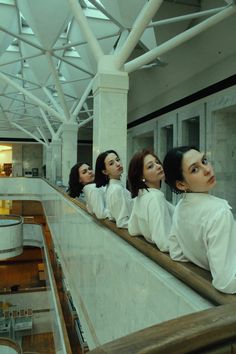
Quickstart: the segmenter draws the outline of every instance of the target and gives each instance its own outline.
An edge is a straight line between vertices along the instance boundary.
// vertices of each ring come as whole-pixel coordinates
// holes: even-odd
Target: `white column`
[[[69,174],[72,166],[77,162],[77,144],[78,128],[78,124],[76,123],[64,123],[62,127],[62,181],[63,185],[68,185]]]
[[[61,166],[62,160],[62,144],[60,139],[54,139],[51,144],[52,151],[51,160],[51,180],[54,184],[55,183],[62,180],[62,170]]]
[[[46,148],[46,162],[45,160],[46,168],[46,178],[50,181],[52,181],[52,146],[50,143],[50,146]]]
[[[117,151],[121,158],[125,169],[126,165],[127,155],[127,96],[129,83],[129,79],[127,73],[114,70],[108,65],[103,66],[98,72],[94,79],[93,93],[94,95],[94,113],[93,136],[93,163],[100,152],[110,149],[113,149]],[[107,70],[103,70],[105,66]],[[109,66],[111,70],[109,71]]]

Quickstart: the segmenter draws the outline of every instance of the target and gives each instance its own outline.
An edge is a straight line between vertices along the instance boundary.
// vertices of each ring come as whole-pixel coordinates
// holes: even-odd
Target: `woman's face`
[[[145,184],[150,188],[160,188],[160,183],[164,178],[165,177],[163,168],[161,164],[157,159],[157,158],[150,154],[146,155],[143,162],[144,162],[143,167],[143,177],[145,180]]]
[[[120,159],[117,155],[113,153],[109,153],[106,157],[104,161],[105,166],[105,170],[103,170],[103,173],[108,176],[109,179],[115,179],[119,180],[123,171],[123,167],[121,163]]]
[[[85,164],[83,164],[79,167],[78,171],[79,175],[79,182],[83,185],[85,185],[93,182],[94,180],[94,173],[92,169],[89,165]]]
[[[183,182],[177,182],[177,187],[182,190],[186,191],[207,193],[216,185],[216,181],[213,169],[210,163],[206,158],[205,154],[192,149],[185,153],[183,157],[182,163],[182,167],[184,180]]]

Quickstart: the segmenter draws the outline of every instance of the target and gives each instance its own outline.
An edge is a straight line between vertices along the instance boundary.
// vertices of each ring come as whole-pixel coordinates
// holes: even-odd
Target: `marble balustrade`
[[[90,349],[149,326],[180,316],[209,308],[213,305],[123,240],[115,233],[103,225],[92,216],[78,206],[68,197],[42,179],[26,178],[11,178],[0,180],[0,190],[4,191],[0,199],[17,199],[40,200],[43,206],[56,251],[60,261],[67,285],[72,296],[73,303],[77,311]]]

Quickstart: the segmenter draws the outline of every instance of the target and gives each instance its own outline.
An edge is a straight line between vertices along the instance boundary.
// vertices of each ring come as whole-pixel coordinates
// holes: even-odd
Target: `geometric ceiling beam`
[[[73,67],[74,67],[79,70],[91,76],[93,76],[93,73],[77,65],[72,63],[64,57],[59,56],[54,53],[52,53],[52,56],[66,63],[67,64],[72,66]]]
[[[132,52],[146,28],[146,27],[150,22],[163,2],[163,0],[149,0],[143,7],[141,11],[136,19],[128,37],[126,41],[123,46],[118,53],[114,55],[114,57],[115,65],[117,69],[121,69],[124,64],[131,54]]]
[[[236,5],[231,5],[218,13],[205,20],[191,28],[179,34],[153,49],[146,53],[128,62],[124,66],[124,70],[128,73],[132,72],[138,69],[142,66],[151,62],[158,57],[169,51],[190,39],[207,29],[233,14],[236,13]]]
[[[20,130],[21,130],[25,133],[30,136],[34,139],[40,143],[45,145],[46,147],[47,145],[47,144],[38,138],[33,134],[22,127],[16,123],[12,122],[11,123],[11,124],[18,128]]]
[[[81,41],[77,42],[72,42],[60,47],[56,47],[52,48],[53,53],[54,52],[60,50],[65,50],[72,47],[76,47],[78,46],[87,44],[87,41]],[[102,36],[97,38],[98,41],[105,39],[116,37],[120,35],[121,31],[119,29],[112,34]]]
[[[83,105],[84,110],[85,108],[85,113],[87,113],[87,114],[90,118],[92,114],[90,113],[94,111],[93,109],[89,109],[88,106],[89,105],[85,102]],[[82,113],[82,111],[79,112]]]
[[[31,59],[39,56],[44,54],[43,52],[41,53],[29,56],[23,57],[21,57],[15,60],[10,61],[3,63],[0,64],[0,68],[2,66],[11,64],[21,61],[23,62],[25,60]]]
[[[84,120],[78,124],[78,129],[84,126],[85,125],[86,125],[91,121],[92,121],[94,117],[92,114],[92,116]]]
[[[63,124],[61,124],[58,129],[55,135],[55,139],[59,139],[60,135],[61,135],[62,131]]]
[[[24,108],[26,104],[29,105],[34,106],[36,107],[37,105],[33,103],[29,102],[25,102],[25,101],[14,97],[14,99],[14,103],[15,101],[20,102],[25,105],[24,106]],[[8,94],[0,94],[0,96],[3,96],[4,98],[12,100],[13,98],[13,97],[9,96],[10,94],[10,93]],[[18,92],[13,93],[15,94]]]
[[[43,90],[53,105],[55,109],[59,112],[63,114],[63,112],[60,106],[57,101],[56,101],[52,95],[46,87],[43,87]]]
[[[0,31],[2,31],[13,37],[15,40],[15,38],[19,39],[19,40],[24,42],[35,48],[39,49],[39,50],[43,51],[43,48],[41,46],[34,43],[30,41],[29,41],[23,37],[4,28],[0,25]]]
[[[49,147],[49,142],[46,136],[45,131],[44,133],[42,126],[41,128],[37,127],[37,129],[41,136],[45,142],[46,146]]]
[[[47,127],[51,134],[52,140],[55,136],[55,132],[50,123],[44,112],[40,107],[39,109],[44,120],[46,125],[47,125]]]
[[[26,79],[17,74],[18,75],[13,75],[9,73],[6,74],[8,75],[6,76],[11,77],[15,79],[20,80],[24,83],[28,83],[35,86],[35,88],[29,88],[29,90],[36,89],[40,89],[41,87],[40,85],[36,83]]]
[[[122,31],[126,29],[123,25],[119,22],[110,14],[106,11],[104,7],[95,0],[89,0],[90,4],[91,3],[100,11],[116,25],[117,25]]]
[[[115,53],[120,50],[122,46],[123,46],[129,35],[129,31],[127,30],[123,30],[121,34],[120,35],[119,40],[117,41],[114,53]]]
[[[16,115],[18,115],[22,117],[23,113],[21,112],[20,111],[19,113],[20,107],[18,111],[11,110],[9,109],[5,109],[4,112],[6,113],[10,113]],[[24,119],[31,118],[35,118],[35,115],[25,114],[24,113],[24,118],[22,118],[22,120]]]
[[[153,22],[146,27],[149,28],[150,28],[158,26],[166,25],[179,22],[182,21],[199,18],[200,17],[212,15],[217,13],[227,8],[229,5],[226,6],[217,8],[203,11],[193,13],[175,17],[170,18]]]
[[[89,83],[86,89],[81,97],[79,102],[77,106],[75,108],[72,113],[72,115],[74,118],[75,121],[76,119],[76,118],[80,111],[84,103],[92,89],[94,80],[92,79]]]
[[[103,51],[99,43],[91,29],[88,23],[88,21],[78,1],[74,0],[68,0],[72,10],[72,12],[75,18],[79,25],[80,29],[88,43],[88,44],[97,63],[98,63],[99,59],[104,55]]]
[[[51,68],[52,77],[56,87],[59,99],[61,103],[62,108],[65,116],[65,118],[68,122],[70,119],[70,115],[69,110],[67,106],[63,91],[61,85],[59,78],[58,73],[55,67],[53,62],[52,57],[49,51],[46,51],[45,54],[49,64],[50,70]]]
[[[65,120],[65,117],[53,109],[38,98],[37,97],[33,95],[25,89],[15,82],[2,73],[0,71],[0,80],[2,79],[3,81],[11,86],[12,86],[29,98],[35,103],[39,105],[39,107],[40,107],[45,110],[52,114],[52,115],[56,117],[62,122],[66,121]]]

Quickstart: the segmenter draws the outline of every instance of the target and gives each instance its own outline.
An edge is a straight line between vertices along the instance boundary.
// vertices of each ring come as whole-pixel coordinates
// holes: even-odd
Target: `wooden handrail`
[[[202,353],[205,348],[219,347],[223,344],[228,343],[232,341],[236,342],[236,318],[235,314],[236,308],[236,303],[223,305],[168,321],[162,323],[139,331],[101,346],[88,353],[94,354],[178,354]],[[231,353],[230,349],[229,351],[223,353]],[[210,354],[214,352],[209,350]]]

